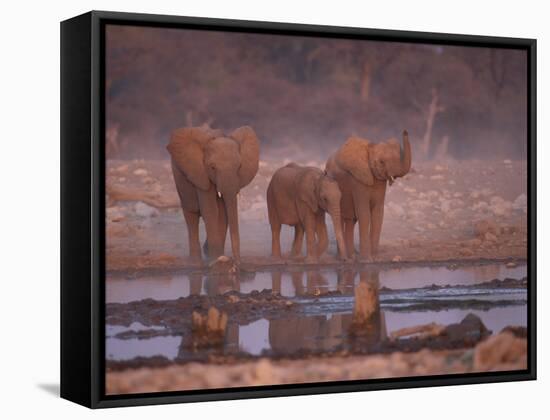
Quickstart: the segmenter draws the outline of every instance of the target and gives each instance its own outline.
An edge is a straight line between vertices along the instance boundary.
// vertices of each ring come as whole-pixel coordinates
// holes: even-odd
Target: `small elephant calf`
[[[343,237],[340,207],[341,193],[337,182],[319,168],[299,166],[293,162],[275,171],[267,190],[267,200],[269,220],[272,232],[272,255],[277,258],[281,257],[280,234],[282,224],[294,226],[295,230],[295,235],[292,247],[291,256],[296,257],[301,255],[304,232],[306,236],[307,253],[306,262],[316,262],[328,247],[328,238],[325,220],[325,212],[329,213],[332,219],[340,256],[347,256]]]

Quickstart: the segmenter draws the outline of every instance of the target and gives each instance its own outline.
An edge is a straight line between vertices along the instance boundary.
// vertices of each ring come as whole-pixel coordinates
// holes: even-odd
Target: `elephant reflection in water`
[[[322,351],[329,351],[346,342],[352,346],[359,340],[361,345],[373,345],[387,338],[387,333],[384,314],[380,309],[379,292],[379,276],[377,271],[359,271],[359,282],[355,288],[367,293],[356,294],[359,298],[369,300],[365,306],[364,302],[355,303],[353,313],[312,316],[307,316],[270,320],[269,325],[269,337],[271,348],[276,352],[288,354],[299,350]],[[352,270],[347,270],[340,273],[338,287],[348,291],[355,281],[358,272]],[[319,281],[319,276],[311,276],[312,282]],[[274,277],[280,286],[280,280],[280,273]],[[363,316],[358,315],[364,310]],[[297,296],[299,294],[295,284]],[[362,322],[357,322],[358,317]],[[298,275],[293,280],[297,279]]]
[[[318,295],[328,291],[329,283],[322,273],[313,270],[311,271],[294,271],[290,272],[291,281],[294,289],[294,296],[314,295]],[[272,280],[272,289],[274,293],[282,294],[282,273],[277,271],[271,272]],[[306,272],[306,281],[305,286],[303,280],[304,276]]]
[[[232,291],[240,292],[240,285],[241,281],[239,275],[204,275],[200,273],[192,273],[189,275],[190,285],[190,295],[201,295],[204,287],[205,294],[209,296],[216,296]]]
[[[352,317],[352,324],[350,328],[350,334],[368,341],[379,341],[384,340],[387,336],[385,317],[383,312],[380,308],[379,292],[380,288],[379,271],[375,270],[364,270],[359,272],[359,283],[355,286],[354,295],[354,307]]]

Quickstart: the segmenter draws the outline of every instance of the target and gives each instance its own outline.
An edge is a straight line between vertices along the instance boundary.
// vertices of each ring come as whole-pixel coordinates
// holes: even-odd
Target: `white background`
[[[550,157],[547,143],[549,110],[548,106],[550,65],[549,60],[550,27],[543,1],[397,1],[371,1],[301,2],[297,0],[155,1],[125,1],[35,2],[4,2],[2,6],[0,79],[1,127],[0,134],[1,230],[0,355],[0,416],[5,419],[55,415],[59,418],[174,418],[201,419],[233,417],[242,419],[299,418],[390,418],[457,419],[474,418],[513,419],[546,416],[548,411],[548,368],[547,295],[548,267],[543,238],[548,237],[549,226],[544,216],[550,212],[547,185],[549,175],[541,171]],[[538,38],[538,206],[539,222],[538,227],[539,381],[533,382],[451,387],[237,401],[103,410],[94,412],[58,398],[59,368],[59,22],[92,9],[349,26]]]

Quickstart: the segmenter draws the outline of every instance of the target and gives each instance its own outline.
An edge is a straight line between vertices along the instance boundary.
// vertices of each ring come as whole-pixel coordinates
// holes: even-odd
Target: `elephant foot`
[[[372,256],[370,255],[365,256],[357,255],[356,258],[356,262],[361,263],[370,263],[374,262],[374,260]]]
[[[190,264],[197,265],[201,265],[202,263],[202,259],[200,255],[190,255],[190,256],[186,258],[186,262]]]

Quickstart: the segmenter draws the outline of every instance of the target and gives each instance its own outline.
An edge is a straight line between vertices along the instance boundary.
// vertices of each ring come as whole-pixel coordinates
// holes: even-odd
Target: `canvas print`
[[[528,84],[527,51],[516,49],[193,29],[109,24],[105,28],[105,187],[106,191],[105,362],[105,392],[114,395],[434,376],[527,369],[527,204]]]

